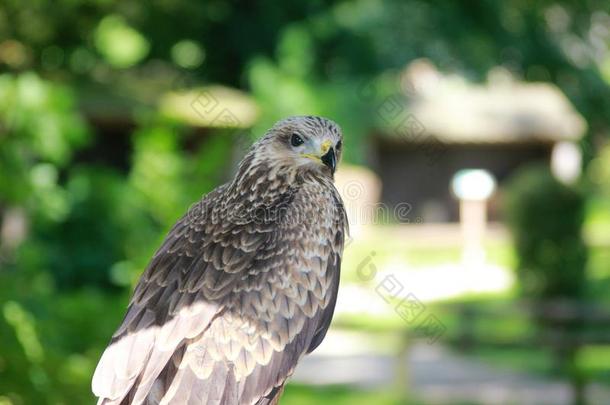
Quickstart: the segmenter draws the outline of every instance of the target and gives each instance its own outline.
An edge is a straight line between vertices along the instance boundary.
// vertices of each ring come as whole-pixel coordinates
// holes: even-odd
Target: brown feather
[[[99,362],[92,383],[93,391],[103,404],[215,404],[222,405],[253,404],[268,405],[277,403],[287,378],[292,374],[299,359],[320,344],[330,324],[338,290],[341,257],[347,220],[339,195],[332,182],[332,173],[297,165],[284,157],[278,142],[283,142],[295,128],[312,136],[330,136],[337,141],[341,137],[338,127],[329,121],[315,117],[301,117],[280,122],[254,146],[242,162],[233,181],[214,190],[204,198],[174,226],[158,250],[138,283],[125,317]]]

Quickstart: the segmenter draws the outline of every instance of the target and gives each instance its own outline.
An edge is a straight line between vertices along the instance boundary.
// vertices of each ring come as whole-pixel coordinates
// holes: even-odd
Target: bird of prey
[[[293,372],[298,361],[322,342],[331,321],[337,296],[342,252],[348,224],[341,198],[333,183],[333,176],[342,152],[342,134],[338,125],[327,119],[314,116],[289,117],[277,123],[259,140],[255,142],[239,165],[235,178],[206,195],[175,224],[151,260],[135,289],[123,321],[99,361],[91,384],[99,404],[173,404],[258,405],[277,404],[287,379]]]

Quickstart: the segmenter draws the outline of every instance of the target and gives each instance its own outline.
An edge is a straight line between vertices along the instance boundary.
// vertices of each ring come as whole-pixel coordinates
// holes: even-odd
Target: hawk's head
[[[338,125],[332,121],[318,116],[293,116],[277,122],[255,146],[257,154],[256,158],[274,160],[270,163],[280,163],[284,165],[307,170],[316,170],[333,175],[340,160],[342,151],[342,132]]]

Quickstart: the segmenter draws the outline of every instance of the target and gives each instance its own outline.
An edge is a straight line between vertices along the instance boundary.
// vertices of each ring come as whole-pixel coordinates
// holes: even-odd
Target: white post
[[[460,204],[460,218],[463,240],[463,247],[462,256],[463,264],[468,273],[473,275],[481,266],[485,264],[485,250],[483,244],[487,221],[487,201],[495,189],[496,183],[492,175],[487,171],[480,169],[459,170],[454,176],[452,182],[452,189],[455,195],[459,198]]]

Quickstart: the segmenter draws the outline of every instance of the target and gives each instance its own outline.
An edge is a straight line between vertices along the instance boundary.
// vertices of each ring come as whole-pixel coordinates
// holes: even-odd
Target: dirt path
[[[528,374],[500,369],[458,354],[453,353],[439,344],[431,345],[417,343],[410,348],[404,359],[408,373],[405,383],[410,395],[431,404],[445,404],[468,403],[486,405],[571,405],[571,388],[565,381],[548,379]],[[348,384],[366,388],[381,388],[396,385],[396,371],[400,365],[397,356],[359,352],[353,350],[337,355],[333,347],[341,342],[346,347],[350,347],[349,338],[339,336],[331,336],[327,347],[307,357],[298,367],[293,381],[314,385],[337,384]],[[588,397],[591,405],[610,405],[610,389],[594,384],[589,387]]]

